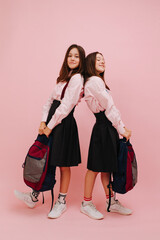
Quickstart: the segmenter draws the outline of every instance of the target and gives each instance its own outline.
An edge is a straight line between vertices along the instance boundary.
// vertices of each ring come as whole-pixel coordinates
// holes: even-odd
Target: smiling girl
[[[49,218],[56,218],[60,216],[66,209],[66,197],[70,181],[71,173],[70,166],[77,166],[81,161],[79,142],[78,133],[76,122],[73,115],[75,107],[80,100],[83,87],[83,78],[85,58],[85,53],[84,49],[80,46],[73,44],[68,49],[65,56],[60,72],[57,82],[56,86],[48,100],[44,106],[43,111],[42,118],[39,129],[39,134],[44,134],[48,137],[51,133],[53,136],[53,140],[49,162],[50,166],[56,166],[60,168],[60,189],[58,199],[55,204],[52,210],[48,215]],[[26,204],[31,208],[33,208],[38,200],[39,193],[34,191],[31,193],[22,193],[18,191],[15,191],[15,195]],[[62,91],[64,94],[62,101],[61,99]]]
[[[131,135],[131,131],[126,128],[121,119],[120,114],[118,110],[114,104],[109,88],[106,84],[104,80],[105,62],[104,58],[102,54],[98,52],[90,53],[86,58],[86,66],[85,85],[84,89],[86,102],[89,108],[94,114],[96,118],[96,122],[93,128],[92,133],[89,150],[88,158],[88,162],[87,166],[88,170],[86,174],[85,180],[84,199],[81,206],[81,212],[85,214],[94,219],[102,219],[103,215],[96,209],[92,202],[92,194],[95,181],[97,176],[100,171],[101,177],[102,184],[107,198],[107,202],[106,211],[108,206],[109,200],[109,189],[106,187],[109,183],[110,173],[117,171],[117,152],[118,142],[119,138],[118,133],[124,137],[128,140]],[[114,212],[121,214],[127,215],[131,214],[131,210],[124,207],[115,198],[112,190],[111,206],[109,211]]]

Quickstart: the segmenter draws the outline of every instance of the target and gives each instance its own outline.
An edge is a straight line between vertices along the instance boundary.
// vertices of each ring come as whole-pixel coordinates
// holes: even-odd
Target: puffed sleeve
[[[79,74],[75,74],[70,80],[65,92],[64,97],[62,100],[60,105],[56,110],[54,114],[48,124],[48,128],[53,129],[56,125],[60,124],[63,119],[71,112],[74,107],[78,102],[81,91],[83,87],[83,77]]]
[[[105,109],[105,114],[108,119],[112,122],[112,124],[117,130],[120,134],[124,134],[125,131],[123,122],[122,122],[121,118],[120,113],[116,107],[113,101],[112,97],[109,92],[106,91],[105,85],[102,79],[98,77],[94,76],[96,77],[92,77],[92,80],[89,80],[89,86],[90,90],[93,95],[97,100],[101,106]]]

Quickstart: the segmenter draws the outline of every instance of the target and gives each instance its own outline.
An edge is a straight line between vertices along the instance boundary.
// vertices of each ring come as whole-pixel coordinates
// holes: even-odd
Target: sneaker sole
[[[116,211],[110,210],[109,214],[110,213],[117,213],[118,214],[127,216],[132,215],[133,212],[129,213],[123,213]],[[106,211],[108,212],[107,209]]]
[[[62,211],[62,213],[56,217],[49,216],[49,215],[48,213],[48,218],[51,219],[57,219],[58,218],[66,211],[67,207]]]
[[[80,212],[93,219],[98,220],[104,219],[104,216],[100,218],[96,218],[91,216],[92,215],[87,214],[86,212],[81,209],[80,208]]]

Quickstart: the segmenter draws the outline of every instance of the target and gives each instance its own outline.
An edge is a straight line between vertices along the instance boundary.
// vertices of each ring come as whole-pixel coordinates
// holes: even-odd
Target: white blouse
[[[113,99],[111,95],[109,90],[106,89],[104,81],[99,77],[97,76],[93,76],[89,78],[85,85],[84,90],[85,96],[85,100],[88,106],[93,113],[97,113],[101,111],[105,111],[105,114],[107,118],[111,121],[113,126],[117,129],[118,133],[123,134],[124,134],[125,131],[124,126],[125,126],[122,121],[118,110],[114,104]]]
[[[56,84],[55,88],[52,93],[48,99],[46,103],[43,107],[42,118],[41,122],[42,121],[46,122],[50,108],[54,99],[57,100],[61,101],[61,104],[59,106],[56,110],[54,114],[51,119],[47,125],[48,128],[53,129],[56,125],[60,124],[63,119],[70,113],[75,105],[77,105],[81,96],[81,94],[83,87],[83,82],[84,80],[81,74],[76,74],[72,76],[67,87],[65,91],[64,98],[61,100],[61,94],[66,82],[60,82],[57,84]]]

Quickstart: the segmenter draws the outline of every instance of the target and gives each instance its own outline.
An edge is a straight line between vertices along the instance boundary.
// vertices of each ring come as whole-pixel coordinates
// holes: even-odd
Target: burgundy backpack
[[[25,184],[30,187],[34,190],[38,192],[42,192],[46,191],[51,190],[52,199],[52,203],[51,208],[52,210],[54,197],[53,193],[53,189],[56,182],[55,177],[55,171],[56,167],[51,167],[48,165],[50,148],[52,141],[52,136],[48,136],[50,137],[48,138],[43,134],[44,135],[39,135],[33,144],[30,148],[25,159],[25,161],[23,165],[24,170],[23,171],[23,176]],[[44,202],[44,196],[43,198],[43,204]]]

